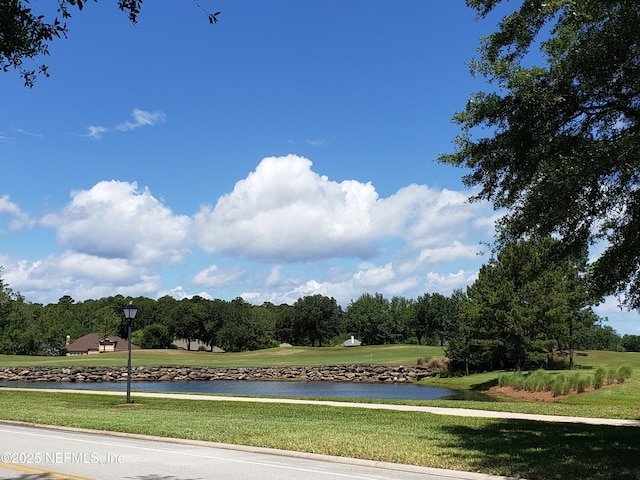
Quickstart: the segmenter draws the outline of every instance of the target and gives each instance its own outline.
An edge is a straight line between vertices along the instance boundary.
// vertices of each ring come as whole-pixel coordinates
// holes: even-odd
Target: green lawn
[[[215,354],[203,352],[172,350],[141,350],[131,352],[134,365],[197,365],[220,366],[249,366],[330,365],[356,363],[365,363],[407,365],[415,365],[419,357],[444,356],[443,348],[438,347],[411,345],[385,345],[380,346],[346,347],[325,347],[321,348],[299,347],[275,348],[250,352]],[[127,364],[127,351],[87,356],[61,357],[48,357],[0,355],[0,366],[71,366],[76,365],[113,366],[122,366]]]
[[[7,391],[0,388],[0,419],[177,437],[295,450],[420,465],[474,471],[533,479],[640,479],[640,429],[633,427],[610,427],[438,416],[428,414],[300,405],[146,399],[140,408],[118,407],[119,398],[90,395]],[[264,366],[369,363],[414,365],[419,357],[442,356],[442,348],[418,346],[373,346],[354,348],[282,348],[235,354],[216,354],[167,350],[134,352],[133,365],[183,365]],[[629,365],[633,370],[632,378],[622,385],[569,397],[552,404],[509,401],[482,402],[465,400],[405,401],[400,403],[581,416],[640,419],[640,353],[586,352],[576,357],[576,368],[590,373],[600,366]],[[0,356],[0,366],[126,365],[126,352],[85,357],[32,357]],[[496,382],[499,371],[462,377],[429,380],[427,384],[468,391],[483,390]]]
[[[99,395],[4,391],[0,390],[0,418],[11,420],[194,439],[308,452],[519,477],[528,479],[599,480],[637,479],[640,471],[640,429],[633,427],[614,427],[445,416],[411,412],[401,412],[309,405],[272,404],[214,401],[191,401],[145,398],[142,406],[134,408],[118,406],[122,398]]]

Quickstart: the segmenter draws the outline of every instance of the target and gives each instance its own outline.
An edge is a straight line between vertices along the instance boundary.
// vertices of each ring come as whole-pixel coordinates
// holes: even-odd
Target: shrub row
[[[542,369],[526,374],[515,372],[501,374],[498,379],[498,385],[510,387],[516,390],[522,390],[530,392],[552,392],[554,396],[566,395],[574,392],[581,393],[590,387],[597,389],[616,383],[622,383],[631,376],[632,369],[628,366],[607,369],[600,367],[591,375],[579,372],[563,373],[551,373]]]

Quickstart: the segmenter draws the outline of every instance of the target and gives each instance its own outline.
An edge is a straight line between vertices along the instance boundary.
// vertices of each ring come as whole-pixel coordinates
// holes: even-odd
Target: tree
[[[348,332],[360,338],[363,343],[367,345],[376,345],[389,343],[393,335],[391,324],[390,306],[389,301],[385,299],[383,295],[379,293],[373,295],[365,293],[356,300],[351,302],[347,307],[344,313],[344,317],[345,327]]]
[[[393,296],[389,304],[390,314],[390,320],[395,327],[396,335],[393,339],[393,343],[409,343],[412,339],[411,325],[415,316],[415,301],[401,296]]]
[[[588,350],[597,350],[620,351],[624,348],[620,335],[609,325],[605,325],[600,321],[598,321],[582,332],[577,339],[577,348]]]
[[[200,339],[203,335],[204,322],[207,317],[207,300],[199,296],[195,296],[192,298],[183,298],[179,303],[176,309],[177,321],[175,328],[175,334],[178,338],[187,340],[187,350],[191,350],[191,341]]]
[[[270,340],[267,336],[264,326],[259,320],[251,305],[239,297],[227,303],[227,310],[224,318],[224,322],[217,335],[217,340],[220,347],[226,351],[233,352],[256,350],[270,346]]]
[[[460,310],[464,324],[448,347],[447,354],[453,361],[470,363],[472,367],[487,369],[514,367],[519,370],[528,362],[539,364],[549,359],[556,344],[570,341],[570,335],[576,335],[576,331],[583,323],[573,321],[577,317],[592,318],[584,313],[590,298],[580,276],[580,267],[586,263],[586,254],[570,261],[558,259],[555,254],[556,241],[549,238],[542,240],[533,240],[507,244],[497,255],[481,268],[477,279],[467,290],[466,298],[460,301]]]
[[[296,322],[296,316],[294,307],[287,304],[283,304],[278,307],[278,312],[275,323],[274,330],[275,338],[279,340],[280,343],[289,343],[293,345],[304,345],[304,337],[301,333],[298,322]]]
[[[320,347],[329,340],[338,334],[342,312],[335,299],[317,294],[315,295],[302,297],[295,302],[293,306],[295,311],[295,321],[300,327],[302,333],[309,341],[311,346],[315,346],[316,341]]]
[[[39,61],[40,57],[49,56],[49,45],[55,38],[67,38],[69,31],[66,22],[72,15],[72,7],[77,7],[80,12],[89,0],[57,0],[58,6],[56,16],[51,20],[47,19],[45,14],[37,14],[33,12],[29,0],[0,0],[0,67],[5,72],[12,68],[18,71],[27,86],[32,88],[36,79],[40,74],[49,77],[48,67]],[[117,5],[119,9],[127,15],[131,23],[135,24],[142,7],[143,0],[118,0]],[[220,12],[211,13],[202,7],[197,0],[193,0],[194,4],[205,13],[210,24],[217,23]],[[23,66],[26,59],[35,65],[37,69],[29,69]]]
[[[203,324],[201,340],[212,348],[217,345],[218,337],[218,333],[224,324],[225,315],[228,309],[227,302],[220,299],[211,300],[206,302],[206,315]]]
[[[640,352],[640,335],[636,335],[624,334],[621,340],[621,344],[625,351],[630,352]]]
[[[167,348],[171,345],[172,339],[166,326],[159,323],[154,323],[144,327],[141,331],[140,339],[138,344],[141,348],[148,349],[158,349]]]
[[[418,297],[415,304],[415,315],[412,319],[411,327],[416,338],[417,338],[418,344],[422,344],[423,338],[428,345],[435,336],[437,328],[437,320],[438,322],[437,312],[432,301],[432,294],[426,293],[423,295]]]
[[[612,294],[624,295],[624,303],[630,308],[640,308],[640,48],[638,29],[640,22],[640,3],[636,0],[524,0],[518,9],[503,19],[497,31],[482,40],[479,59],[471,63],[472,73],[485,76],[494,90],[474,94],[454,120],[463,128],[454,153],[441,156],[440,161],[468,168],[472,171],[464,177],[464,184],[480,188],[474,200],[491,200],[496,208],[510,209],[501,223],[500,243],[522,238],[553,236],[560,239],[565,252],[579,252],[595,242],[602,242],[607,248],[588,270],[591,286],[597,296]],[[466,0],[483,19],[503,1],[499,0]],[[482,128],[489,133],[482,137]]]

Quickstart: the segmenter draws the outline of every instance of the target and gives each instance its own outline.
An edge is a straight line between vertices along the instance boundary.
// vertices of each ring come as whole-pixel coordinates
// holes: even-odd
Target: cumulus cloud
[[[43,219],[44,224],[57,229],[57,238],[60,245],[75,252],[97,257],[126,259],[136,264],[176,264],[182,261],[187,250],[186,245],[190,220],[187,216],[176,216],[165,206],[152,196],[148,188],[138,190],[137,184],[117,181],[101,181],[90,189],[73,192],[71,203],[66,206],[60,214],[50,215]]]
[[[485,217],[486,203],[468,203],[468,194],[445,189],[441,190],[422,185],[414,184],[400,189],[397,193],[379,201],[376,218],[376,230],[381,231],[387,231],[391,235],[401,237],[406,241],[408,246],[414,248],[431,247],[444,244],[448,245],[454,240],[466,237],[469,232],[471,219]]]
[[[4,219],[8,219],[7,226],[7,230],[14,231],[31,227],[35,224],[35,220],[30,216],[21,210],[19,206],[10,200],[9,195],[0,196],[0,220]],[[6,230],[0,224],[0,233]]]
[[[490,239],[497,214],[486,204],[469,204],[466,193],[411,184],[382,199],[371,183],[354,180],[335,181],[314,171],[311,161],[298,155],[265,158],[214,205],[203,205],[192,217],[176,215],[147,188],[140,189],[136,183],[104,180],[87,189],[72,192],[70,202],[60,211],[43,217],[39,224],[54,229],[61,252],[37,261],[7,262],[1,259],[19,290],[35,301],[52,301],[67,293],[79,300],[121,294],[190,298],[194,291],[208,299],[216,288],[253,302],[293,303],[302,296],[318,294],[334,297],[344,306],[364,293],[380,293],[388,297],[399,295],[414,298],[428,291],[448,294],[473,282],[481,261],[479,241]],[[13,229],[33,222],[6,196],[0,198],[0,217],[9,218]],[[189,264],[189,271],[200,261],[189,254],[196,245],[213,257],[197,268],[185,288],[179,286],[187,275],[183,272],[172,281],[173,268]],[[147,122],[142,115],[137,123]]]
[[[19,286],[18,290],[31,301],[43,303],[55,302],[64,295],[70,295],[77,300],[95,299],[118,294],[135,296],[140,295],[154,296],[162,284],[159,275],[152,274],[122,259],[108,259],[66,251],[59,255],[51,255],[36,261],[19,260],[13,261],[5,256],[0,258],[0,263],[7,269],[3,276],[10,285]]]
[[[371,211],[377,199],[377,194],[371,184],[353,181],[335,182],[310,170],[312,161],[294,155],[265,158],[247,178],[236,183],[234,191],[220,198],[215,207],[205,206],[194,217],[195,238],[206,252],[230,252],[258,259],[291,261],[338,256],[370,256],[374,250],[371,226]]]
[[[483,216],[487,205],[467,203],[467,194],[446,190],[438,190],[422,185],[413,185],[403,188],[389,198],[380,198],[372,184],[349,180],[336,182],[314,172],[310,160],[295,155],[265,158],[248,177],[236,183],[232,192],[220,198],[214,207],[204,205],[194,218],[195,241],[208,253],[228,252],[266,261],[292,261],[342,257],[371,258],[383,250],[385,241],[398,239],[409,248],[425,248],[423,258],[443,256],[448,248],[450,256],[458,253],[469,257],[471,248],[453,244],[468,235],[472,227],[469,220]]]
[[[380,293],[389,297],[397,295],[411,295],[423,285],[418,275],[408,275],[400,274],[392,263],[378,265],[368,262],[363,262],[351,270],[336,269],[323,282],[312,279],[303,281],[297,278],[289,278],[280,271],[278,273],[280,291],[274,291],[275,285],[270,291],[264,292],[256,291],[243,293],[242,297],[255,303],[261,303],[267,301],[277,304],[286,303],[294,303],[299,297],[318,294],[335,298],[339,304],[346,306],[350,301],[359,297],[364,293]]]
[[[459,289],[463,289],[468,285],[472,284],[477,278],[478,272],[475,270],[459,270],[458,272],[445,274],[432,271],[427,273],[424,288],[424,292],[435,293],[440,293],[444,295],[448,295],[454,290]]]

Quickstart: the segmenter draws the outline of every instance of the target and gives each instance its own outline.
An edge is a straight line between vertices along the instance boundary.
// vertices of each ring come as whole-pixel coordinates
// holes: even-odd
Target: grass
[[[132,409],[118,407],[115,397],[71,394],[3,391],[0,387],[0,419],[205,440],[345,456],[535,479],[640,479],[640,442],[637,428],[542,423],[522,421],[440,416],[430,414],[298,405],[145,399],[143,407]],[[577,416],[640,419],[640,353],[586,352],[576,357],[576,370],[593,377],[600,368],[607,372],[626,364],[632,376],[625,383],[563,398],[555,403],[526,402],[503,398],[488,402],[464,400],[406,401],[400,403],[495,410],[499,411]],[[273,366],[366,363],[415,365],[419,358],[442,357],[442,348],[418,346],[373,346],[353,348],[284,348],[234,354],[172,351],[135,351],[133,359],[135,365]],[[0,356],[0,366],[125,365],[126,354],[116,353],[85,357],[22,357]],[[429,379],[420,383],[471,392],[481,392],[498,383],[499,372],[487,372],[466,377]],[[564,372],[546,372],[553,376],[568,375]]]
[[[493,474],[531,479],[637,479],[636,472],[640,471],[640,448],[637,428],[577,425],[433,415],[424,413],[384,411],[309,405],[269,404],[232,402],[190,401],[145,398],[143,406],[136,408],[119,407],[117,398],[98,395],[0,391],[1,415],[3,419],[58,425],[266,447]]]
[[[443,348],[439,347],[412,345],[386,345],[382,346],[366,346],[354,348],[342,347],[327,347],[323,348],[299,347],[275,348],[248,352],[216,354],[205,352],[170,350],[142,350],[132,352],[132,360],[135,365],[162,365],[219,366],[236,367],[330,365],[357,363],[368,364],[372,363],[377,364],[415,365],[419,357],[444,356]],[[97,355],[69,357],[49,357],[6,355],[0,355],[0,367],[17,366],[123,366],[127,364],[127,352],[116,352]]]

